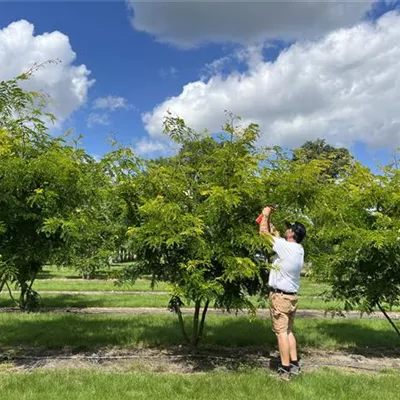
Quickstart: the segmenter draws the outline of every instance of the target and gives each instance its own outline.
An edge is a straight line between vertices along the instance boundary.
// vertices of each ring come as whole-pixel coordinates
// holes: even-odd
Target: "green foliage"
[[[264,156],[254,148],[259,134],[257,125],[251,125],[245,128],[236,127],[228,122],[224,129],[226,133],[216,139],[198,134],[187,128],[182,120],[169,117],[166,121],[166,132],[182,146],[179,154],[166,160],[149,161],[146,167],[136,178],[134,184],[140,194],[137,221],[128,231],[131,247],[137,257],[135,266],[128,271],[126,278],[133,279],[142,275],[151,275],[154,283],[159,280],[169,282],[172,287],[172,299],[169,307],[178,313],[184,301],[195,304],[193,343],[197,343],[201,334],[208,305],[212,300],[219,307],[226,309],[255,308],[247,298],[248,290],[247,284],[255,281],[260,289],[262,283],[258,264],[253,261],[253,254],[258,247],[269,248],[269,243],[258,236],[255,217],[264,204],[262,182],[259,176],[259,163]],[[202,318],[199,322],[199,311],[204,306]]]
[[[304,244],[315,276],[332,284],[331,297],[345,303],[345,308],[361,308],[368,312],[377,307],[388,317],[382,305],[400,305],[400,173],[396,159],[376,175],[354,161],[348,149],[331,147],[322,140],[308,142],[291,152],[278,148],[260,148],[256,146],[260,133],[257,125],[240,126],[232,115],[218,137],[188,129],[183,120],[169,115],[165,121],[165,132],[179,147],[178,155],[154,160],[139,160],[130,148],[116,147],[97,162],[78,147],[77,140],[69,144],[67,134],[56,138],[48,133],[46,124],[55,118],[45,112],[46,98],[40,93],[21,90],[20,85],[34,70],[13,80],[0,82],[0,290],[18,288],[20,295],[15,301],[22,309],[33,309],[39,306],[39,294],[32,288],[37,275],[46,262],[76,267],[84,277],[91,278],[98,269],[107,266],[113,254],[122,248],[135,254],[134,264],[123,272],[122,281],[133,281],[139,277],[150,275],[153,284],[161,281],[169,284],[172,290],[169,308],[178,314],[183,335],[196,345],[201,337],[209,304],[227,310],[247,309],[253,313],[255,308],[248,295],[265,294],[267,274],[254,256],[259,251],[272,253],[269,241],[259,235],[254,220],[265,204],[278,204],[273,223],[282,232],[285,220],[299,220],[307,226],[308,234]],[[193,333],[188,336],[181,311],[181,306],[194,304]]]
[[[96,201],[101,190],[101,171],[96,164],[84,151],[66,143],[65,137],[53,137],[48,132],[44,121],[51,116],[42,112],[44,104],[42,97],[36,93],[24,91],[18,87],[20,81],[29,78],[25,73],[14,80],[0,83],[0,253],[7,268],[2,284],[7,286],[11,295],[10,285],[15,284],[20,291],[20,297],[14,301],[23,309],[37,308],[39,296],[31,287],[38,273],[43,265],[62,254],[75,254],[89,243],[82,242],[82,231],[87,236],[95,230],[103,230],[90,221],[99,211]],[[93,231],[87,233],[89,225]]]
[[[318,139],[314,141],[307,141],[299,148],[293,150],[293,160],[302,162],[303,163],[307,163],[316,160],[326,161],[329,160],[330,162],[324,169],[323,173],[332,178],[337,178],[346,173],[351,169],[354,160],[349,150],[343,147],[339,148],[336,148],[326,143],[324,139]]]
[[[382,174],[373,174],[366,168],[357,163],[352,174],[321,190],[311,214],[314,224],[316,245],[314,255],[315,273],[322,279],[329,281],[332,285],[332,296],[337,299],[345,300],[345,308],[361,307],[368,312],[377,307],[386,314],[381,304],[386,303],[390,306],[399,305],[400,295],[400,174],[396,162],[382,169]]]

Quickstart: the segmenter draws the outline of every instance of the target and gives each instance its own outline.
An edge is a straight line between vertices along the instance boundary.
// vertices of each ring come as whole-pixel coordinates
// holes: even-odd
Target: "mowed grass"
[[[78,279],[82,277],[76,269],[70,267],[51,265],[45,265],[42,270],[38,275],[38,279]],[[96,271],[95,278],[98,279],[106,279],[116,274],[126,267],[132,265],[132,262],[127,262],[125,263],[118,263],[110,265],[108,268],[102,268]]]
[[[128,283],[121,285],[116,285],[116,281],[114,279],[94,280],[71,280],[65,279],[61,280],[52,278],[54,279],[37,279],[34,284],[33,288],[38,291],[43,290],[72,291],[168,291],[168,284],[159,281],[152,289],[150,279],[139,279],[133,284]],[[308,278],[302,278],[299,294],[305,296],[319,296],[328,289],[328,285],[313,282]]]
[[[150,279],[138,279],[135,284],[125,284],[121,286],[115,284],[115,279],[106,279],[104,274],[103,279],[90,280],[76,279],[76,272],[68,268],[58,268],[54,266],[46,266],[40,276],[35,282],[33,288],[39,292],[47,291],[74,292],[82,291],[94,293],[92,294],[41,294],[41,306],[46,307],[145,307],[164,308],[168,306],[169,295],[155,295],[147,292],[168,292],[168,284],[159,281],[152,289]],[[302,277],[301,281],[299,306],[299,310],[320,310],[339,309],[343,306],[343,302],[331,301],[325,302],[322,296],[329,288],[328,284],[318,283],[306,277]],[[4,291],[0,296],[0,307],[14,306],[12,302]],[[263,308],[267,307],[267,301],[261,301],[257,296],[250,299],[256,307]],[[139,291],[144,293],[139,295],[131,294],[114,294],[115,291],[127,292],[132,291]],[[122,264],[110,267],[102,272],[123,268]],[[400,307],[394,306],[391,311],[399,311]],[[42,279],[43,276],[54,276],[50,279]],[[97,293],[98,291],[110,293]]]
[[[81,291],[127,291],[168,291],[168,284],[161,282],[157,284],[152,288],[150,280],[146,279],[140,279],[135,282],[135,284],[130,284],[116,285],[116,280],[56,280],[58,279],[42,280],[39,279],[34,282],[33,288],[37,291]]]
[[[82,290],[86,291],[95,290],[124,290],[163,291],[168,289],[168,285],[162,282],[157,283],[154,289],[152,289],[150,279],[139,279],[134,285],[126,284],[120,287],[115,285],[115,279],[110,278],[116,271],[120,271],[123,267],[123,264],[119,264],[106,269],[100,270],[96,280],[83,280],[76,270],[67,267],[45,266],[39,275],[37,280],[34,284],[35,290],[52,290],[69,291]],[[318,296],[328,289],[328,285],[315,282],[306,277],[301,277],[301,283],[300,294],[310,296]],[[71,281],[67,280],[74,279]]]
[[[167,308],[170,297],[166,295],[148,294],[144,295],[136,294],[97,294],[93,294],[41,294],[40,305],[45,308],[52,307],[62,308],[67,307],[83,308],[92,307],[102,307],[119,308],[126,307],[137,308],[141,307],[160,308]],[[7,293],[2,293],[0,296],[0,307],[12,307],[16,305],[10,298]]]
[[[0,317],[0,347],[3,353],[6,349],[21,350],[46,349],[91,350],[110,348],[118,348],[131,349],[139,347],[159,347],[183,344],[183,342],[176,315],[77,315],[52,313],[24,314],[2,313]],[[400,340],[389,324],[383,320],[350,320],[326,319],[296,319],[296,333],[300,349],[309,348],[334,350],[360,348],[381,348],[392,349],[399,348]],[[208,315],[202,345],[209,346],[238,347],[249,347],[259,349],[276,349],[276,338],[271,329],[269,320],[240,317],[224,317]],[[192,320],[187,316],[186,321],[190,329]]]
[[[102,307],[119,308],[123,307],[136,308],[144,307],[155,308],[167,308],[170,297],[168,294],[114,294],[111,292],[106,294],[102,293],[94,294],[51,294],[41,293],[41,306],[46,308],[49,307],[74,307],[78,308],[97,307]],[[329,302],[325,302],[321,299],[309,298],[306,297],[299,300],[299,310],[319,310],[323,311],[330,307],[338,306],[339,303]],[[11,307],[16,305],[9,297],[7,292],[0,294],[0,307]],[[260,308],[267,308],[267,302],[263,301],[260,305],[258,297],[251,298],[254,305]],[[187,303],[186,307],[193,307],[193,303]]]
[[[116,294],[111,292],[107,293],[98,293],[94,292],[90,294],[70,294],[66,293],[54,294],[41,293],[41,307],[48,308],[55,307],[59,308],[68,307],[82,308],[95,307],[100,307],[119,308],[123,307],[134,308],[146,307],[153,308],[167,308],[170,297],[168,294],[156,294],[143,292],[143,294]],[[298,310],[316,310],[323,311],[331,309],[338,309],[342,304],[339,302],[326,302],[320,298],[304,297],[299,297]],[[12,307],[16,305],[11,299],[6,291],[0,294],[0,307]],[[250,301],[258,308],[267,308],[268,304],[267,300],[263,300],[260,304],[258,297],[252,297]],[[400,310],[400,307],[396,306],[390,310],[395,311]],[[187,303],[185,307],[193,307],[193,303]]]
[[[244,400],[265,399],[288,400],[345,400],[359,398],[365,400],[380,398],[387,400],[397,400],[400,392],[400,374],[392,372],[371,375],[340,372],[327,369],[304,374],[289,382],[280,381],[264,371],[253,371],[244,373],[220,372],[186,375],[179,374],[121,373],[113,373],[73,370],[39,371],[31,373],[20,373],[16,374],[4,373],[0,374],[0,383],[4,399],[13,400],[52,400],[56,399],[93,400],[133,399],[170,400],[208,400],[212,399],[227,400],[237,399]]]

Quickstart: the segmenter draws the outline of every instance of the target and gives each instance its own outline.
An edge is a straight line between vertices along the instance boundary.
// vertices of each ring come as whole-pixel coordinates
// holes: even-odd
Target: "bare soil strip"
[[[93,314],[97,315],[101,314],[110,315],[146,315],[150,314],[161,315],[169,314],[172,312],[165,308],[147,307],[129,308],[131,307],[89,307],[85,308],[71,307],[43,307],[40,312],[68,313],[79,314]],[[332,313],[319,310],[299,310],[295,315],[300,318],[335,318],[352,319],[385,319],[383,314],[376,312],[369,314],[362,314],[358,311],[352,311],[344,313]],[[235,317],[240,317],[250,315],[245,311],[237,311],[228,312],[216,309],[209,309],[208,314]],[[257,309],[257,316],[263,318],[269,318],[270,314],[268,309]],[[17,313],[21,312],[17,307],[2,307],[0,312]],[[388,312],[387,314],[394,320],[400,320],[400,312]],[[195,313],[193,308],[182,308],[182,314],[191,314]]]
[[[83,290],[76,291],[72,291],[50,290],[39,290],[39,294],[43,295],[47,294],[64,295],[109,295],[113,294],[130,295],[168,295],[170,292],[162,291],[131,291],[109,290],[90,290],[82,291]],[[13,294],[18,294],[21,292],[12,291]]]
[[[251,368],[261,368],[267,371],[275,370],[279,361],[278,352],[259,351],[243,348],[220,348],[191,350],[183,347],[172,347],[164,349],[112,350],[105,350],[90,354],[86,353],[71,354],[60,352],[50,352],[39,354],[29,354],[16,356],[3,354],[0,359],[0,370],[15,371],[28,371],[38,369],[93,369],[105,371],[122,372],[139,371],[150,372],[187,373],[205,372],[214,370],[225,371],[232,371],[245,370]],[[375,351],[368,354],[351,354],[343,352],[330,352],[310,350],[303,352],[301,362],[305,372],[327,367],[356,370],[360,372],[379,372],[383,370],[395,370],[400,371],[400,353],[391,354]]]

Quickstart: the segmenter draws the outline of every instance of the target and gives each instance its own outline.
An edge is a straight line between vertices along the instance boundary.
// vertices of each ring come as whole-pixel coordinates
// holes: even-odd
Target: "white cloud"
[[[50,96],[49,111],[53,113],[60,123],[67,118],[86,101],[88,90],[95,81],[89,79],[90,72],[85,65],[74,65],[77,56],[71,47],[68,36],[57,31],[34,36],[34,25],[24,20],[19,20],[0,30],[0,80],[8,80],[23,72],[28,71],[35,63],[40,64],[49,60],[58,60],[62,62],[48,64],[36,71],[30,80],[24,83],[24,88],[31,90],[39,90]]]
[[[111,124],[110,114],[120,109],[125,110],[129,110],[134,108],[125,98],[118,96],[110,96],[102,97],[98,98],[93,101],[92,108],[96,110],[105,110],[101,113],[96,112],[90,113],[87,119],[87,127],[90,128],[94,127],[96,125],[102,125],[106,126]]]
[[[126,99],[122,97],[118,96],[106,96],[108,97],[103,97],[95,99],[93,103],[93,108],[96,109],[103,109],[108,110],[112,112],[118,109],[128,109],[131,107]]]
[[[106,126],[110,125],[110,119],[108,114],[106,113],[90,113],[87,118],[87,124],[88,128],[92,128],[96,125],[101,125]]]
[[[164,79],[169,78],[174,78],[178,75],[178,71],[175,67],[171,66],[167,68],[163,68],[159,69],[159,76]]]
[[[311,38],[341,27],[348,27],[358,22],[370,8],[373,0],[350,2],[336,2],[331,0],[309,1],[300,0],[284,1],[258,1],[254,2],[238,1],[229,1],[215,2],[207,0],[194,0],[173,2],[169,1],[151,2],[126,0],[131,14],[131,23],[136,30],[151,34],[160,42],[169,43],[182,48],[192,48],[207,42],[227,42],[238,43],[246,45],[272,38],[276,39],[289,40]]]
[[[170,154],[174,151],[173,146],[171,142],[156,140],[152,140],[147,138],[143,138],[137,142],[134,148],[135,153],[140,156],[151,156],[156,154],[160,156],[165,156]]]
[[[145,127],[152,137],[162,137],[162,121],[168,110],[184,118],[189,125],[198,130],[208,128],[213,131],[220,129],[225,119],[224,110],[228,110],[243,117],[245,122],[258,122],[264,133],[262,143],[290,146],[301,144],[303,141],[323,137],[332,143],[350,144],[358,140],[373,146],[384,145],[400,145],[400,117],[399,113],[400,95],[400,14],[394,12],[383,15],[375,24],[365,22],[348,29],[339,29],[316,41],[299,42],[281,53],[275,62],[266,62],[255,55],[254,49],[247,54],[250,59],[249,70],[245,73],[234,72],[226,77],[217,74],[207,81],[191,82],[184,86],[180,95],[168,99],[142,116]]]

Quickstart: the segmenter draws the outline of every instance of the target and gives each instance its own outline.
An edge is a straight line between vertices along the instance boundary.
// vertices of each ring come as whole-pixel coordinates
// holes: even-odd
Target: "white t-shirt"
[[[270,272],[269,279],[269,286],[276,289],[291,293],[299,291],[300,277],[301,270],[304,263],[304,249],[302,245],[294,242],[289,242],[282,238],[274,238],[273,249],[275,252],[272,263],[273,267]]]

